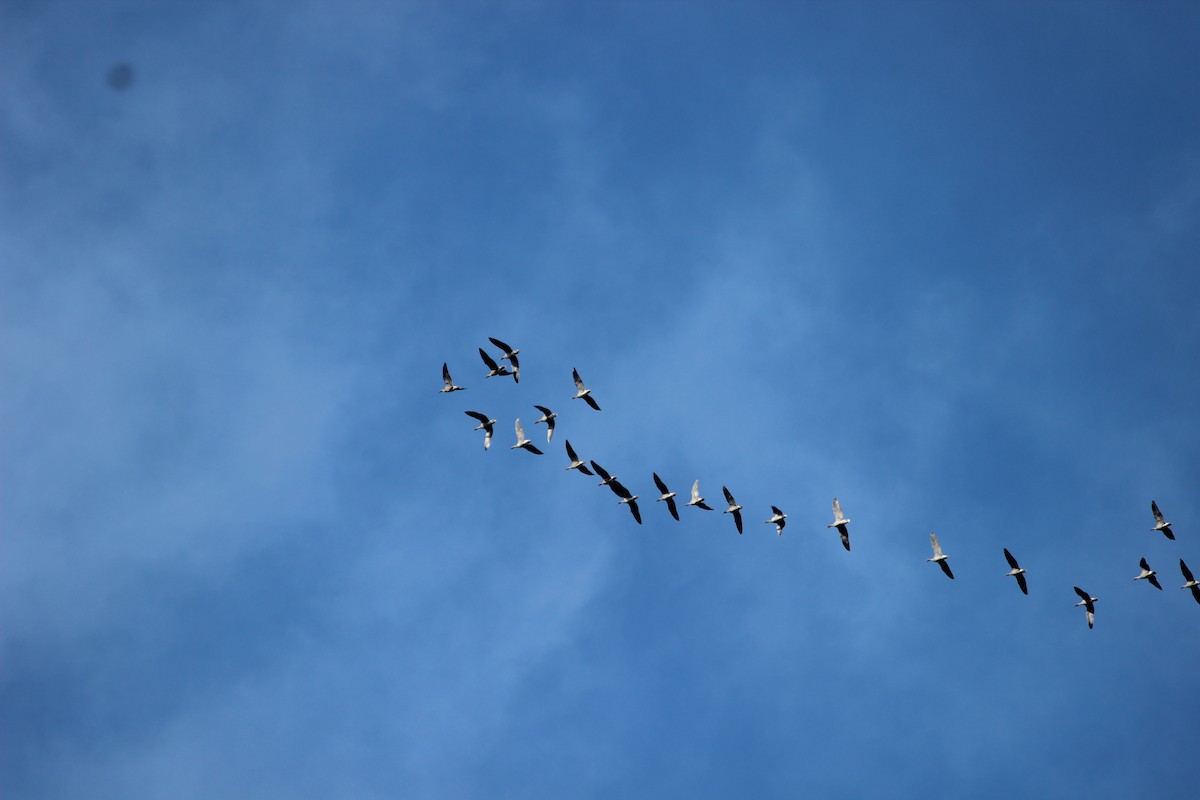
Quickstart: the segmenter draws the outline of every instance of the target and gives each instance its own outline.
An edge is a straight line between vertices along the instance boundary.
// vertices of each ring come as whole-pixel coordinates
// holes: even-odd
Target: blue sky
[[[0,3],[0,486],[0,771],[7,798],[306,797],[1150,796],[1194,789],[1200,609],[1180,586],[1179,557],[1200,569],[1200,380],[1200,103],[1200,9],[1188,3],[213,3],[186,10],[152,3]],[[652,470],[683,494],[695,478],[717,510],[724,483],[747,509],[744,537],[726,516],[684,508],[678,524],[653,500]],[[595,480],[563,471],[565,438],[642,495],[642,527]],[[522,383],[487,380],[476,352],[492,335],[521,347]],[[546,457],[511,451],[513,418],[544,444],[534,402],[561,414]],[[852,553],[826,527],[835,495],[851,518]],[[496,442],[485,454],[467,408],[498,418]],[[1177,542],[1149,532],[1151,498],[1176,522]],[[579,368],[605,410],[572,401],[571,367]],[[1030,570],[1028,598],[1005,575],[1004,546]],[[958,580],[924,562],[936,530]],[[1143,555],[1163,576],[1164,592],[1131,580]],[[134,67],[134,84],[115,92],[104,77],[120,61]],[[1089,632],[1072,585],[1101,597]],[[443,360],[467,392],[437,394]],[[763,522],[774,503],[790,515],[782,538]]]

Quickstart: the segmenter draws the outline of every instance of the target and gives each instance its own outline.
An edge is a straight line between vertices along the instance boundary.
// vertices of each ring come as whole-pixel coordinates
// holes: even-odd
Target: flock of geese
[[[598,486],[608,486],[618,498],[618,504],[627,506],[636,522],[642,524],[641,511],[637,503],[639,497],[595,461],[585,461],[579,457],[568,439],[564,441],[569,462],[564,470],[576,470],[585,475],[602,478]],[[515,383],[520,379],[519,350],[498,339],[489,337],[489,341],[502,352],[499,361],[509,361],[508,365],[501,364],[481,347],[478,352],[488,371],[484,377],[512,377]],[[845,549],[850,551],[849,524],[838,499],[834,497],[832,504],[834,519],[825,527],[836,528]],[[657,473],[652,473],[653,480],[660,495],[655,502],[662,502],[675,520],[680,520],[676,497]],[[478,422],[474,429],[484,431],[483,449],[490,448],[497,420],[477,411],[467,410],[465,414]],[[1005,575],[1014,577],[1021,592],[1028,596],[1026,571],[1008,549],[1002,550],[1010,569]],[[935,563],[950,580],[955,577],[935,533],[930,532],[930,538],[933,555],[925,561]],[[738,534],[743,534],[743,509],[726,486],[721,487],[728,507],[722,513],[731,515]],[[577,369],[573,369],[572,374],[576,392],[570,399],[581,399],[597,412],[602,409],[582,379]],[[1094,627],[1095,605],[1099,599],[1076,585],[1074,590],[1081,600],[1074,605],[1084,607],[1089,629]],[[526,435],[518,417],[515,422],[516,442],[509,449],[522,449],[536,455],[545,455]],[[1152,532],[1160,532],[1169,540],[1175,540],[1171,522],[1166,521],[1156,502],[1152,500],[1151,509],[1155,522]],[[1181,557],[1179,564],[1185,583],[1179,588],[1190,590],[1195,601],[1200,605],[1200,584]],[[546,407],[534,404],[542,416],[533,424],[545,424],[547,445],[553,439],[557,414]],[[700,492],[699,479],[693,483],[686,506],[713,511]],[[1141,572],[1133,580],[1143,580],[1162,591],[1157,575],[1143,556],[1140,561]],[[781,537],[788,515],[772,504],[772,516],[763,522],[774,526]],[[467,388],[454,384],[447,364],[442,366],[443,388],[438,392],[450,394]]]

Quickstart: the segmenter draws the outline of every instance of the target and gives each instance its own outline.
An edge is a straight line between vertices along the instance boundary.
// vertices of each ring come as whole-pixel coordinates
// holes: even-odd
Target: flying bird
[[[584,399],[594,410],[601,411],[600,407],[596,401],[591,395],[591,390],[586,387],[577,370],[573,368],[573,378],[577,391],[572,399]]]
[[[603,480],[597,485],[602,486],[610,485],[616,481],[616,477],[611,475],[594,461],[590,462],[593,470]]]
[[[493,435],[494,429],[494,424],[498,421],[495,419],[490,419],[484,414],[474,411],[465,411],[464,413],[480,422],[473,430],[485,430],[484,449],[489,449]]]
[[[774,515],[763,523],[768,524],[775,524],[777,528],[777,535],[781,536],[786,523],[786,519],[787,515],[782,512],[778,507],[771,506]]]
[[[1152,500],[1151,508],[1156,524],[1151,530],[1156,531],[1161,531],[1169,540],[1174,540],[1175,537],[1171,528],[1172,523],[1165,520],[1156,502]]]
[[[489,368],[489,372],[485,375],[485,379],[496,376],[505,376],[512,375],[508,368],[502,365],[498,365],[496,361],[491,358],[482,348],[479,348],[479,353],[486,366]]]
[[[586,475],[593,475],[584,462],[579,458],[570,444],[569,440],[566,440],[566,451],[572,462],[563,469],[570,470],[575,469]]]
[[[694,506],[711,511],[713,509],[705,504],[705,498],[701,497],[699,491],[699,479],[697,479],[694,484],[691,491],[691,500],[686,504],[689,506]]]
[[[521,448],[538,455],[543,455],[542,451],[532,444],[530,440],[526,438],[521,424],[518,417],[515,424],[515,430],[517,438],[517,443],[513,445],[510,449],[514,449]]]
[[[623,485],[614,479],[610,484],[610,488],[619,496],[618,504],[627,504],[631,512],[638,524],[642,524],[640,512],[636,502],[639,496],[633,494]]]
[[[675,501],[676,493],[669,491],[666,485],[656,473],[653,473],[654,482],[661,493],[661,497],[657,498],[656,502],[661,502],[665,501],[670,513],[677,521],[680,519]]]
[[[1094,627],[1094,617],[1095,609],[1094,605],[1100,598],[1092,597],[1080,587],[1074,586],[1074,590],[1083,600],[1073,605],[1085,607],[1088,626],[1090,629]]]
[[[443,363],[442,373],[444,384],[444,388],[440,389],[438,393],[447,393],[464,390],[466,387],[457,386],[453,382],[451,378],[447,363]]]
[[[1142,570],[1140,574],[1132,579],[1135,580],[1146,580],[1158,589],[1162,591],[1162,587],[1156,577],[1156,572],[1149,567],[1146,559],[1142,557],[1139,562]]]
[[[1022,592],[1027,595],[1028,594],[1026,578],[1025,577],[1026,570],[1020,567],[1017,561],[1007,548],[1004,548],[1004,555],[1010,567],[1010,571],[1006,573],[1006,576],[1014,576]]]
[[[510,363],[512,367],[512,372],[515,382],[519,382],[519,360],[516,358],[520,351],[511,347],[503,342],[493,337],[489,337],[489,341],[494,345],[503,351],[502,360],[507,359]]]
[[[536,404],[533,406],[542,413],[542,417],[534,422],[535,424],[542,423],[547,423],[547,442],[550,443],[555,426],[554,418],[558,417],[556,413],[545,407]]]
[[[834,516],[834,521],[826,526],[836,528],[840,535],[843,546],[849,552],[850,546],[848,530],[849,519],[845,518],[843,511],[837,498],[835,497],[832,505]]]
[[[1185,579],[1186,583],[1179,588],[1184,589],[1190,589],[1193,596],[1197,603],[1200,603],[1200,581],[1195,580],[1192,573],[1184,561],[1180,558],[1180,567],[1182,574]]]
[[[737,504],[728,488],[723,486],[723,492],[728,504],[728,508],[722,513],[727,513],[732,514],[739,535],[743,533],[743,523],[741,513],[743,506]]]
[[[934,556],[925,560],[928,562],[936,562],[949,579],[954,579],[954,576],[948,564],[948,556],[944,555],[942,551],[938,540],[935,533],[931,532],[930,537]]]

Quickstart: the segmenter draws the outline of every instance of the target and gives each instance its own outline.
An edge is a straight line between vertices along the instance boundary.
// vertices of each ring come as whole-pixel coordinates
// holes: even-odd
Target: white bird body
[[[535,424],[544,423],[547,425],[547,442],[550,443],[555,426],[555,419],[558,415],[546,407],[534,404],[534,407],[540,411],[542,415],[539,419],[535,421]]]
[[[948,564],[948,556],[943,553],[935,533],[931,532],[930,536],[932,548],[934,553],[933,557],[926,559],[926,562],[935,562],[949,578],[953,580],[954,576]]]
[[[713,509],[705,504],[705,499],[700,495],[699,488],[699,478],[694,483],[691,492],[691,498],[687,504],[688,505],[712,511]]]
[[[1020,567],[1017,561],[1007,548],[1004,548],[1004,555],[1011,569],[1004,575],[1015,577],[1020,589],[1024,594],[1028,595],[1027,582],[1025,576],[1026,570]]]
[[[734,519],[736,528],[739,534],[743,534],[743,523],[741,513],[743,506],[736,503],[735,499],[727,487],[722,486],[723,492],[729,506],[722,513],[732,514]]]
[[[577,390],[572,399],[582,399],[595,410],[600,411],[600,407],[597,402],[591,394],[591,390],[586,387],[577,370],[573,368],[573,379]]]
[[[1182,575],[1185,579],[1185,583],[1179,588],[1184,589],[1190,589],[1193,596],[1197,603],[1200,603],[1200,581],[1197,581],[1183,559],[1180,559],[1180,567]]]
[[[494,426],[497,420],[489,418],[480,412],[468,411],[463,412],[481,423],[472,430],[485,430],[484,449],[489,450],[494,431]]]
[[[1156,524],[1151,530],[1161,532],[1169,539],[1174,540],[1175,538],[1171,526],[1173,523],[1166,521],[1155,501],[1152,500],[1151,508]]]
[[[520,351],[493,337],[489,337],[489,341],[494,345],[503,351],[502,360],[508,359],[512,367],[512,374],[515,382],[519,382],[520,367],[517,357]]]
[[[1146,580],[1152,585],[1161,591],[1162,587],[1156,577],[1156,572],[1150,568],[1146,559],[1143,556],[1140,561],[1141,573],[1133,578],[1134,581],[1141,580]]]
[[[781,511],[778,507],[772,506],[771,507],[774,516],[764,522],[764,524],[774,524],[777,529],[777,535],[781,536],[786,523],[787,515]]]
[[[827,524],[827,528],[836,528],[840,535],[844,547],[848,552],[850,548],[848,529],[848,525],[851,520],[845,517],[843,511],[837,498],[835,497],[832,505],[834,516],[834,522]]]
[[[515,423],[515,430],[517,438],[517,443],[513,445],[510,449],[514,449],[521,448],[538,455],[544,454],[526,438],[521,424],[518,417]]]
[[[669,511],[675,520],[680,520],[675,500],[676,493],[668,490],[668,488],[657,473],[653,473],[653,480],[662,495],[655,502],[666,502]]]
[[[466,387],[457,386],[453,382],[449,372],[447,363],[443,364],[442,374],[444,383],[444,387],[438,391],[441,393],[447,393],[464,390]]]
[[[486,366],[489,368],[489,372],[483,377],[488,378],[498,376],[505,376],[514,375],[503,365],[498,365],[496,361],[491,358],[482,348],[479,348],[479,353]]]
[[[1086,611],[1086,616],[1089,629],[1094,627],[1095,602],[1096,604],[1100,598],[1090,596],[1090,594],[1086,592],[1076,585],[1073,590],[1083,599],[1075,604],[1076,607],[1080,606],[1084,606]]]
[[[563,469],[570,470],[577,470],[586,475],[593,475],[584,462],[578,456],[570,444],[569,440],[565,441],[566,451],[572,462]]]

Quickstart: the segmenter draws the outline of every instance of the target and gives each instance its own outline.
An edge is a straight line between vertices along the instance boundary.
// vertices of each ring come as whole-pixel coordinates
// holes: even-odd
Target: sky
[[[1180,794],[1197,786],[1200,607],[1181,589],[1180,557],[1200,572],[1200,269],[1200,6],[1181,2],[321,2],[4,2],[0,11],[0,783],[5,798],[783,797],[1082,796],[1097,798]],[[565,439],[640,495],[642,526],[594,479],[566,470]],[[697,478],[715,512],[682,507],[678,523],[655,501],[652,471],[682,496]],[[521,382],[483,377],[488,336],[521,348]],[[828,527],[833,496],[850,516],[851,552]],[[723,485],[746,507],[744,536],[721,511]],[[1028,569],[1028,597],[1006,576],[1005,547]],[[516,417],[546,456],[510,450]],[[936,530],[957,580],[925,562]],[[1151,499],[1175,525],[1175,542],[1152,531]],[[488,452],[467,409],[498,419]],[[576,367],[604,410],[572,400]],[[1073,585],[1101,598],[1089,631]],[[1145,556],[1165,588],[1131,580]],[[548,445],[534,403],[559,413]],[[789,515],[782,536],[764,523],[775,504]],[[440,394],[443,361],[466,391]]]

